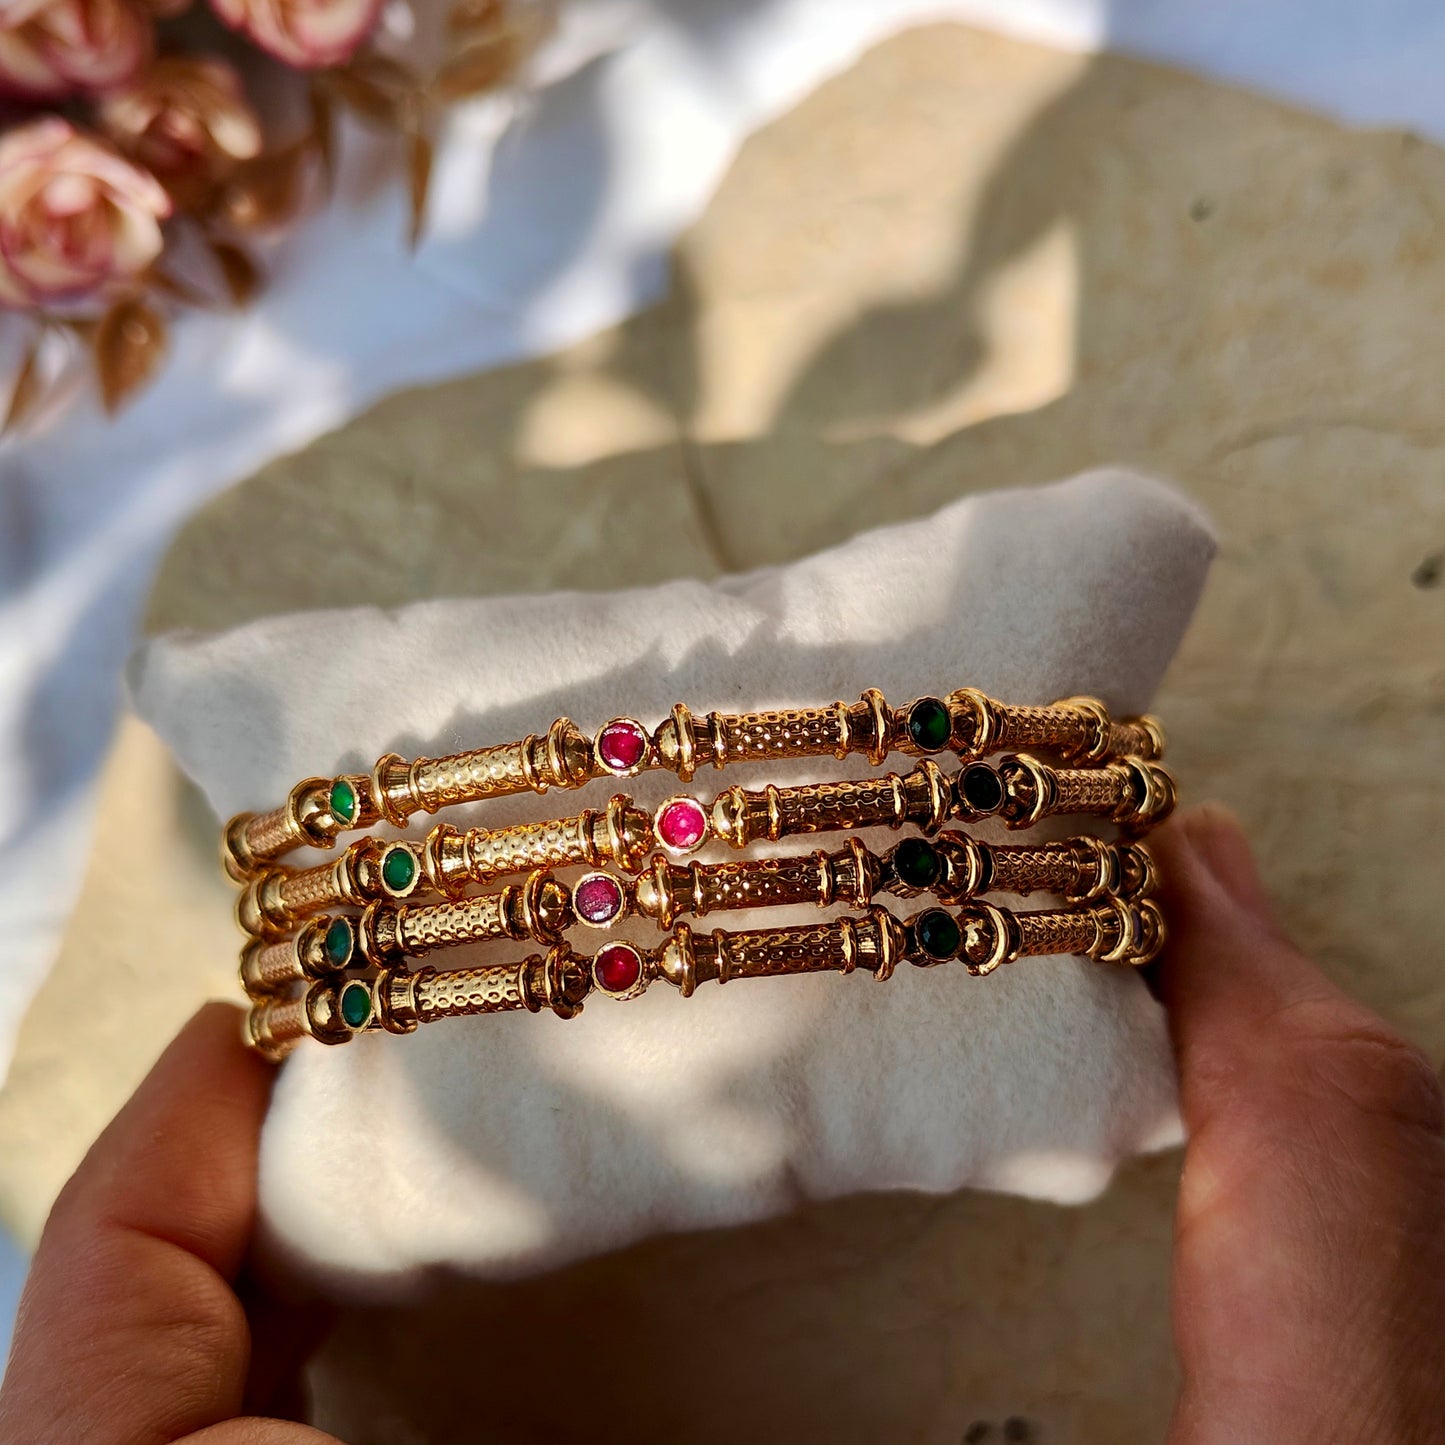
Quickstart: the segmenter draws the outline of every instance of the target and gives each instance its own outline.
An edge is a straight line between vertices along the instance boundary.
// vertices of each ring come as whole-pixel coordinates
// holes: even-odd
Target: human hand
[[[302,1425],[250,1413],[277,1409],[294,1383],[308,1344],[304,1317],[255,1297],[243,1304],[237,1289],[254,1219],[258,1135],[274,1070],[241,1044],[239,1012],[230,1005],[211,1004],[193,1018],[85,1158],[51,1212],[24,1291],[9,1364],[0,1394],[0,1440],[10,1445],[166,1445],[338,1445],[332,1437]]]
[[[1188,1140],[1178,1207],[1173,1271],[1174,1327],[1183,1378],[1168,1445],[1376,1445],[1445,1441],[1445,1123],[1440,1084],[1428,1061],[1368,1009],[1339,991],[1284,935],[1274,917],[1243,834],[1226,810],[1210,805],[1183,816],[1156,836],[1171,942],[1157,974],[1175,1040]]]

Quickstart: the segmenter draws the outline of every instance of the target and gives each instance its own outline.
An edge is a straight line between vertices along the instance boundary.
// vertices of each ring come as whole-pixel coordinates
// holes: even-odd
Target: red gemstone
[[[613,921],[621,911],[624,897],[621,885],[611,875],[604,873],[592,873],[579,880],[573,891],[573,906],[578,918],[589,924],[600,925]]]
[[[597,757],[604,767],[614,774],[624,775],[636,769],[645,758],[650,741],[646,730],[635,720],[624,718],[610,721],[599,731],[596,741]]]
[[[655,819],[656,832],[664,846],[676,852],[688,852],[700,845],[707,833],[707,815],[701,804],[691,797],[682,796],[667,801],[659,809]]]
[[[594,975],[600,987],[610,993],[625,993],[636,985],[641,975],[641,958],[637,951],[629,945],[621,943],[612,943],[605,946],[596,953],[593,960]]]

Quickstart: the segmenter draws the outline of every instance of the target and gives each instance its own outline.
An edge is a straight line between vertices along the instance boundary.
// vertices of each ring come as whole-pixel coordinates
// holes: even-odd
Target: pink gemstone
[[[599,925],[608,923],[615,919],[621,910],[624,898],[622,889],[617,880],[605,873],[593,873],[579,880],[573,891],[573,907],[579,918],[588,924]]]
[[[688,852],[700,845],[707,833],[707,815],[701,804],[691,797],[681,796],[667,801],[659,808],[655,821],[657,834],[664,846],[676,852]]]
[[[637,768],[645,758],[650,740],[645,729],[635,720],[623,718],[608,723],[600,731],[596,740],[596,753],[602,765],[614,774],[625,775]]]
[[[641,975],[641,958],[635,949],[623,943],[612,943],[606,945],[595,954],[593,961],[594,975],[600,987],[610,993],[625,993],[637,984]]]

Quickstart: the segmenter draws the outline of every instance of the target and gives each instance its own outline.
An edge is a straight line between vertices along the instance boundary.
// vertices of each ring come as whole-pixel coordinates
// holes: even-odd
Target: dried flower
[[[98,110],[99,123],[123,152],[144,166],[163,183],[177,204],[187,209],[199,206],[239,163],[259,154],[262,140],[259,122],[244,94],[239,74],[226,62],[211,57],[173,57],[156,60],[126,86],[105,96]]]
[[[0,137],[0,304],[14,308],[31,308],[103,297],[120,290],[149,267],[162,250],[161,221],[171,213],[171,203],[160,183],[101,141],[78,132],[61,117],[44,117]]]
[[[31,100],[53,100],[74,94],[97,92],[127,81],[151,54],[154,36],[150,15],[132,0],[0,0],[0,94]]]
[[[383,0],[212,0],[213,9],[225,23],[242,31],[273,56],[296,68],[332,67],[348,60],[376,25]]]

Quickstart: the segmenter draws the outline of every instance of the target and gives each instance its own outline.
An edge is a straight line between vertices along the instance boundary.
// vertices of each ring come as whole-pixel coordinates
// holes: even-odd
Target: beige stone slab
[[[139,1082],[166,1042],[206,997],[235,998],[238,931],[232,917],[233,893],[217,866],[214,825],[203,799],[178,773],[161,743],[139,721],[124,721],[103,778],[96,833],[79,904],[67,932],[59,962],[28,1013],[9,1078],[0,1094],[0,1212],[6,1225],[27,1245],[35,1242],[54,1196],[97,1133]]]
[[[1353,133],[1263,99],[1130,60],[1075,58],[953,27],[899,36],[747,143],[708,212],[681,244],[668,303],[560,357],[392,398],[300,456],[277,462],[197,516],[176,541],[155,589],[149,625],[218,625],[285,608],[670,577],[779,560],[984,486],[1042,481],[1116,459],[1172,475],[1220,521],[1225,545],[1202,612],[1160,699],[1187,794],[1224,796],[1249,821],[1287,920],[1332,971],[1442,1057],[1445,1025],[1437,930],[1445,760],[1445,545],[1445,331],[1445,152],[1404,135]],[[1107,1445],[1158,1438],[1170,1399],[1165,1276],[1174,1160],[1135,1165],[1095,1207],[1069,1212],[982,1196],[846,1200],[753,1230],[664,1241],[507,1290],[443,1289],[429,1314],[351,1319],[320,1380],[325,1416],[352,1443],[466,1439],[479,1391],[506,1381],[512,1438],[947,1442],[1015,1439]],[[0,1210],[27,1238],[89,1138],[194,1001],[229,982],[234,938],[211,863],[212,835],[139,725],[126,727],[109,765],[100,828],[98,853],[58,968],[24,1027],[15,1073],[0,1098]],[[575,1388],[559,1388],[553,1354],[529,1344],[528,1325],[578,1340]],[[614,1376],[586,1348],[621,1326],[638,1347]],[[405,1411],[382,1389],[394,1360],[431,1384]],[[443,1349],[437,1320],[450,1314],[480,1347]]]
[[[1129,1166],[1103,1206],[1073,1210],[970,1192],[944,1199],[869,1195],[810,1208],[762,1226],[664,1239],[520,1285],[481,1288],[448,1280],[436,1283],[422,1319],[411,1309],[350,1312],[329,1351],[319,1421],[353,1445],[478,1440],[481,1419],[503,1440],[685,1441],[698,1445],[787,1442],[791,1445],[1002,1445],[1006,1443],[1132,1445],[1158,1437],[1172,1401],[1174,1376],[1166,1318],[1169,1221],[1177,1161],[1167,1156]],[[438,1382],[437,1388],[398,1393],[389,1382],[398,1377]]]

